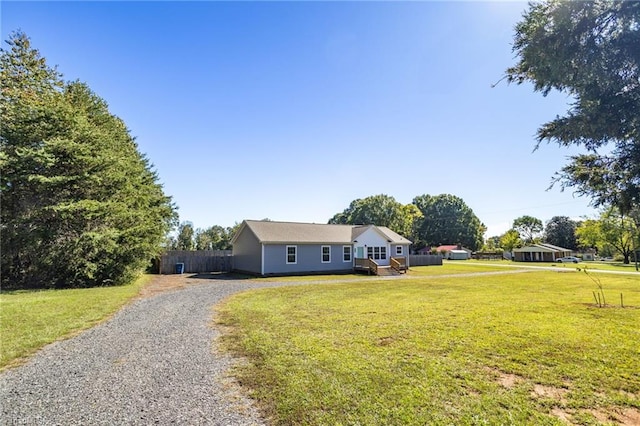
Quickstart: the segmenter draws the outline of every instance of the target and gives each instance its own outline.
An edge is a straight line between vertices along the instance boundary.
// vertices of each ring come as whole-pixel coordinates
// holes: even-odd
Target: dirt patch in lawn
[[[188,286],[197,285],[206,282],[206,281],[191,278],[190,274],[172,274],[170,275],[154,275],[150,282],[142,288],[138,297],[143,298],[151,297],[164,292],[178,290]]]
[[[532,393],[531,391],[532,396],[537,397],[553,399],[563,405],[566,405],[567,402],[566,397],[567,392],[568,394],[568,389],[551,386],[547,386],[539,384],[535,384]]]
[[[506,389],[513,389],[517,385],[525,381],[525,379],[518,375],[504,372],[494,368],[486,368],[495,378],[496,382]]]
[[[586,412],[592,415],[598,421],[602,423],[613,424],[623,426],[635,426],[640,425],[640,410],[633,408],[627,408],[614,407],[610,408],[603,408],[586,410]]]

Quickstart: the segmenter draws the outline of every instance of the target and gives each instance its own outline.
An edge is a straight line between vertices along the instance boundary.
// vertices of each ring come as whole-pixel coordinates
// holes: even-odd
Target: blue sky
[[[448,193],[462,198],[488,228],[487,236],[501,234],[519,216],[530,215],[545,221],[560,215],[575,218],[595,215],[586,198],[575,197],[570,189],[561,192],[559,186],[547,191],[552,177],[577,150],[544,143],[534,153],[536,128],[567,110],[571,99],[559,92],[544,97],[527,85],[493,85],[515,61],[511,47],[513,28],[528,5],[523,2],[73,2],[1,2],[2,41],[14,30],[23,29],[51,66],[56,64],[67,80],[82,80],[109,103],[111,112],[123,119],[158,173],[162,184],[179,208],[180,219],[191,221],[196,227],[229,226],[248,218],[324,223],[355,199],[385,193],[406,204],[419,195]]]

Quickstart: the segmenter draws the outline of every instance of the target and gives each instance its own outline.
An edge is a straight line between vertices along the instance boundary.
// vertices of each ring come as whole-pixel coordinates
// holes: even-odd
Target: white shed
[[[453,249],[455,250],[450,250],[448,253],[448,257],[446,257],[450,260],[466,260],[470,258],[470,253],[468,252],[469,251]]]

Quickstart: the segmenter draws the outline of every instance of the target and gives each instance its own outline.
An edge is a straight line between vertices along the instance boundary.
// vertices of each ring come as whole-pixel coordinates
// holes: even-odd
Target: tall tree
[[[178,233],[176,237],[175,243],[174,250],[195,250],[195,243],[194,239],[195,231],[192,223],[187,221],[180,223],[178,229]]]
[[[588,219],[577,225],[576,231],[577,243],[582,248],[595,248],[597,252],[602,254],[605,248],[605,243],[601,227],[601,221],[597,219]]]
[[[630,259],[637,244],[635,237],[638,233],[638,222],[632,217],[621,215],[616,207],[610,207],[601,213],[599,218],[587,220],[580,224],[576,231],[580,245],[586,247],[596,247],[601,255],[617,253],[621,255],[625,264],[630,263]]]
[[[515,219],[513,223],[512,228],[516,230],[520,235],[521,239],[527,244],[535,242],[543,230],[543,224],[541,220],[531,216],[525,215]]]
[[[406,237],[411,238],[415,220],[420,217],[420,212],[413,207],[403,205],[390,196],[382,194],[352,201],[347,209],[342,212],[335,215],[329,220],[329,224],[373,224],[379,226],[385,226]]]
[[[502,248],[500,242],[500,236],[493,236],[488,238],[487,238],[484,245],[482,249],[484,251],[496,251]]]
[[[640,204],[640,95],[640,1],[601,0],[583,1],[547,0],[531,3],[521,22],[517,24],[513,49],[519,59],[516,65],[507,70],[508,81],[517,83],[532,82],[535,90],[545,95],[554,90],[565,92],[574,100],[567,114],[542,125],[537,133],[538,144],[545,140],[555,142],[562,146],[576,145],[586,148],[587,153],[570,157],[570,163],[557,173],[553,182],[560,182],[562,188],[575,187],[577,194],[590,196],[595,206],[615,205],[624,215]]]
[[[623,264],[630,264],[630,259],[635,247],[635,237],[638,233],[637,225],[631,217],[619,213],[618,209],[611,207],[603,212],[600,218],[600,228],[605,242],[611,245],[619,253],[623,256]]]
[[[514,248],[521,247],[523,242],[518,231],[514,229],[510,229],[504,234],[500,238],[500,245],[505,251],[512,252]]]
[[[448,194],[442,194],[435,196],[425,194],[414,198],[413,202],[418,208],[422,214],[422,218],[416,228],[419,241],[426,245],[460,244],[472,250],[477,250],[482,246],[484,234],[486,227],[461,198]]]
[[[11,49],[0,52],[0,73],[3,83],[0,108],[2,126],[0,130],[0,194],[2,227],[1,258],[2,285],[6,287],[74,287],[125,283],[131,279],[159,252],[165,235],[175,219],[174,207],[157,182],[157,176],[146,158],[138,152],[136,143],[121,120],[109,113],[107,104],[84,84],[77,82],[65,83],[55,69],[48,66],[25,34],[15,32],[7,42]]]
[[[233,228],[225,228],[219,225],[215,225],[206,229],[197,229],[195,232],[195,250],[230,250],[231,246],[230,239],[231,241]]]
[[[544,239],[547,243],[574,250],[577,249],[577,242],[575,233],[577,224],[576,222],[565,216],[553,216],[545,225]]]

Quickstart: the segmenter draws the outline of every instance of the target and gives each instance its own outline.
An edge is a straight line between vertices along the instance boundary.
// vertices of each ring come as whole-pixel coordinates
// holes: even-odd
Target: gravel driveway
[[[211,345],[218,333],[212,326],[212,306],[229,295],[242,290],[277,285],[273,283],[260,283],[251,280],[203,279],[175,276],[184,288],[178,291],[170,290],[137,300],[120,311],[111,319],[73,338],[47,346],[23,366],[6,371],[0,375],[1,424],[55,425],[174,424],[205,425],[264,425],[253,403],[238,392],[228,375],[232,360],[227,356],[215,353]]]
[[[253,280],[235,280],[220,276],[190,277],[186,275],[158,276],[152,284],[146,287],[142,297],[118,312],[113,318],[70,339],[54,343],[40,351],[24,365],[0,374],[0,425],[130,425],[169,424],[238,426],[265,424],[252,402],[241,394],[228,374],[234,360],[215,351],[212,343],[219,334],[212,326],[213,306],[226,297],[241,290],[286,285],[312,284],[316,281],[278,283]],[[481,272],[467,275],[518,273],[524,270],[493,272]],[[406,278],[402,277],[364,277],[355,281]]]

